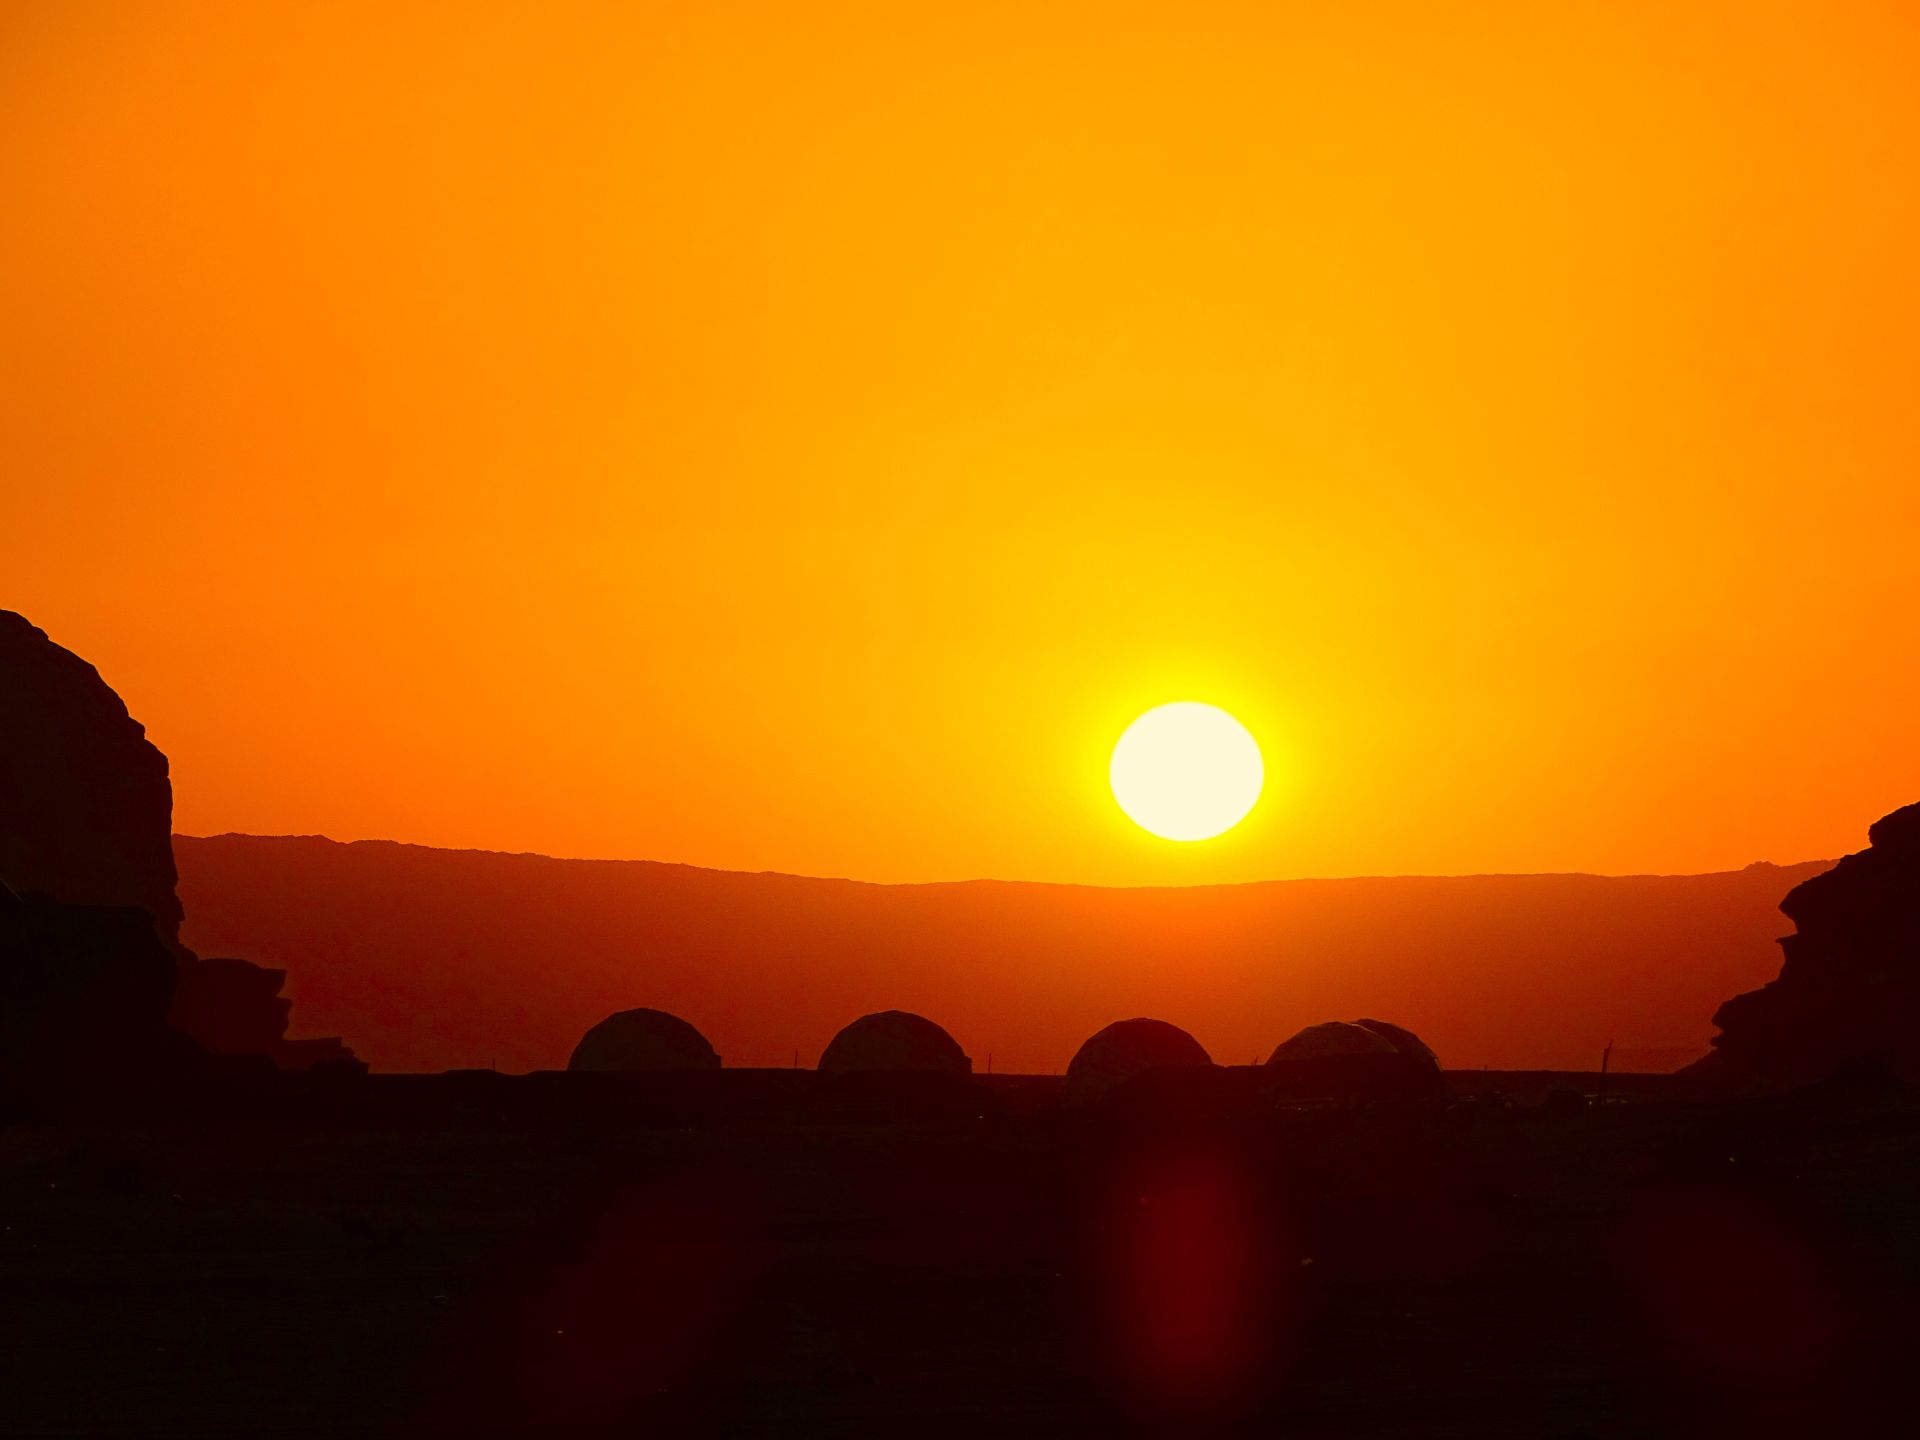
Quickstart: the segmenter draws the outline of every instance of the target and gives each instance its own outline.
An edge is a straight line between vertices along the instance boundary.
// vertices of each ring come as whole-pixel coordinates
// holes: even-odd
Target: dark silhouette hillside
[[[993,882],[890,886],[641,862],[581,861],[395,844],[233,836],[175,839],[190,942],[209,951],[246,953],[288,970],[298,1012],[308,1025],[348,1035],[377,1069],[560,1068],[587,1027],[640,998],[693,1022],[729,1064],[811,1066],[847,1016],[896,1007],[938,1017],[983,1072],[1061,1070],[1082,1040],[1118,1014],[1158,1014],[1189,1030],[1224,1064],[1265,1059],[1278,1037],[1331,1016],[1387,1013],[1414,1029],[1453,1067],[1593,1070],[1611,1040],[1614,1069],[1674,1069],[1706,1052],[1715,1007],[1773,974],[1781,897],[1827,862],[1686,877],[1503,876],[1292,881],[1189,889],[1119,889]]]
[[[1797,930],[1779,941],[1785,957],[1778,977],[1761,988],[1729,999],[1713,1017],[1721,1029],[1712,1054],[1691,1070],[1696,1077],[1737,1087],[1789,1087],[1817,1082],[1851,1068],[1911,1082],[1920,1080],[1920,819],[1920,803],[1886,815],[1869,828],[1869,846],[1793,889],[1780,905]]]
[[[24,899],[16,914],[34,917],[34,924],[10,927],[0,965],[0,1026],[25,1029],[41,1022],[48,995],[61,994],[59,1032],[82,1036],[96,1028],[83,1012],[94,1004],[117,1041],[81,1045],[75,1052],[127,1054],[167,1051],[166,1035],[176,1031],[213,1054],[258,1055],[295,1068],[351,1056],[336,1039],[287,1041],[288,1001],[278,996],[285,974],[237,959],[201,960],[178,939],[182,915],[171,843],[172,794],[167,760],[97,670],[16,613],[0,610],[0,883]],[[146,995],[150,1036],[143,1040],[128,1031],[124,991]],[[156,953],[165,963],[155,992],[151,961]]]
[[[135,908],[149,913],[160,941],[175,949],[181,917],[170,838],[172,799],[167,760],[93,666],[59,645],[20,615],[0,609],[0,877],[19,894],[39,893],[63,904]]]
[[[22,898],[0,883],[0,1113],[68,1101],[116,1108],[125,1100],[194,1070],[201,1052],[166,1022],[175,982],[175,962],[144,911],[137,908],[62,904],[39,892]]]

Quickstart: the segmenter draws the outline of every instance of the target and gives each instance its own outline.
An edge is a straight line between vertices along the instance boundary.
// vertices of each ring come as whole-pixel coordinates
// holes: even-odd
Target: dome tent
[[[890,1010],[862,1016],[838,1031],[823,1053],[816,1068],[828,1073],[916,1071],[968,1075],[972,1073],[972,1062],[943,1027],[915,1013]]]
[[[1401,1053],[1392,1041],[1371,1028],[1348,1022],[1326,1022],[1304,1028],[1275,1048],[1268,1060],[1267,1065],[1293,1063],[1327,1058],[1375,1055],[1388,1056]]]
[[[1211,1067],[1213,1063],[1205,1049],[1187,1032],[1166,1022],[1144,1017],[1114,1022],[1090,1037],[1077,1051],[1067,1069],[1065,1091],[1069,1103],[1080,1103],[1102,1096],[1135,1077],[1151,1071],[1176,1067]]]
[[[719,1070],[722,1062],[704,1036],[688,1022],[660,1010],[639,1008],[615,1013],[588,1030],[574,1050],[568,1064],[568,1071],[641,1072]]]
[[[1358,1027],[1368,1030],[1385,1039],[1400,1053],[1421,1057],[1438,1065],[1438,1059],[1434,1051],[1412,1032],[1401,1027],[1377,1020],[1364,1018],[1352,1022]]]
[[[1330,1022],[1308,1026],[1277,1046],[1264,1067],[1269,1088],[1283,1098],[1390,1099],[1436,1098],[1444,1093],[1444,1083],[1434,1052],[1409,1031],[1377,1020]]]

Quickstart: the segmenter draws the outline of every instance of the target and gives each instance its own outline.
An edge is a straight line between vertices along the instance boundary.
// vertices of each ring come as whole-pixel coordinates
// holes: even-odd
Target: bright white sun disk
[[[1178,702],[1159,706],[1136,718],[1115,744],[1110,765],[1110,781],[1115,798],[1125,813],[1144,829],[1169,840],[1194,841],[1215,837],[1239,823],[1257,802],[1265,779],[1261,752],[1251,733],[1234,717],[1216,706],[1197,702]]]

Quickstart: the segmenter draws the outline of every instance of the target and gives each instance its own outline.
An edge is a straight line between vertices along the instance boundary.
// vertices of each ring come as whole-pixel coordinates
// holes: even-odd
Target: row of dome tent
[[[1436,1054],[1410,1031],[1381,1021],[1366,1019],[1310,1025],[1276,1047],[1263,1070],[1275,1094],[1293,1098],[1428,1098],[1445,1093]],[[694,1025],[666,1012],[645,1008],[618,1012],[590,1029],[573,1052],[567,1069],[578,1072],[678,1072],[720,1069],[721,1059]],[[1163,1021],[1141,1018],[1114,1022],[1086,1040],[1065,1072],[1065,1097],[1069,1104],[1093,1100],[1150,1071],[1214,1065],[1206,1050],[1186,1031]],[[939,1024],[913,1013],[891,1010],[862,1016],[837,1033],[819,1059],[820,1072],[928,1072],[971,1075],[973,1061]]]

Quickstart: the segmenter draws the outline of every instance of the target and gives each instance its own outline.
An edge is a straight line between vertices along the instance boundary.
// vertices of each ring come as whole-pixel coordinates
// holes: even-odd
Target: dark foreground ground
[[[556,1075],[258,1079],[221,1100],[111,1128],[41,1121],[0,1130],[0,1435],[1209,1435],[1538,1437],[1914,1434],[1920,1306],[1920,1096],[1864,1082],[1733,1105],[1659,1099],[1660,1082],[1616,1077],[1605,1104],[1579,1104],[1593,1077],[1454,1075],[1452,1102],[1358,1108],[1274,1107],[1238,1084],[1164,1089],[1089,1114],[1061,1112],[1048,1078],[903,1085],[778,1072],[729,1072],[682,1082]]]

